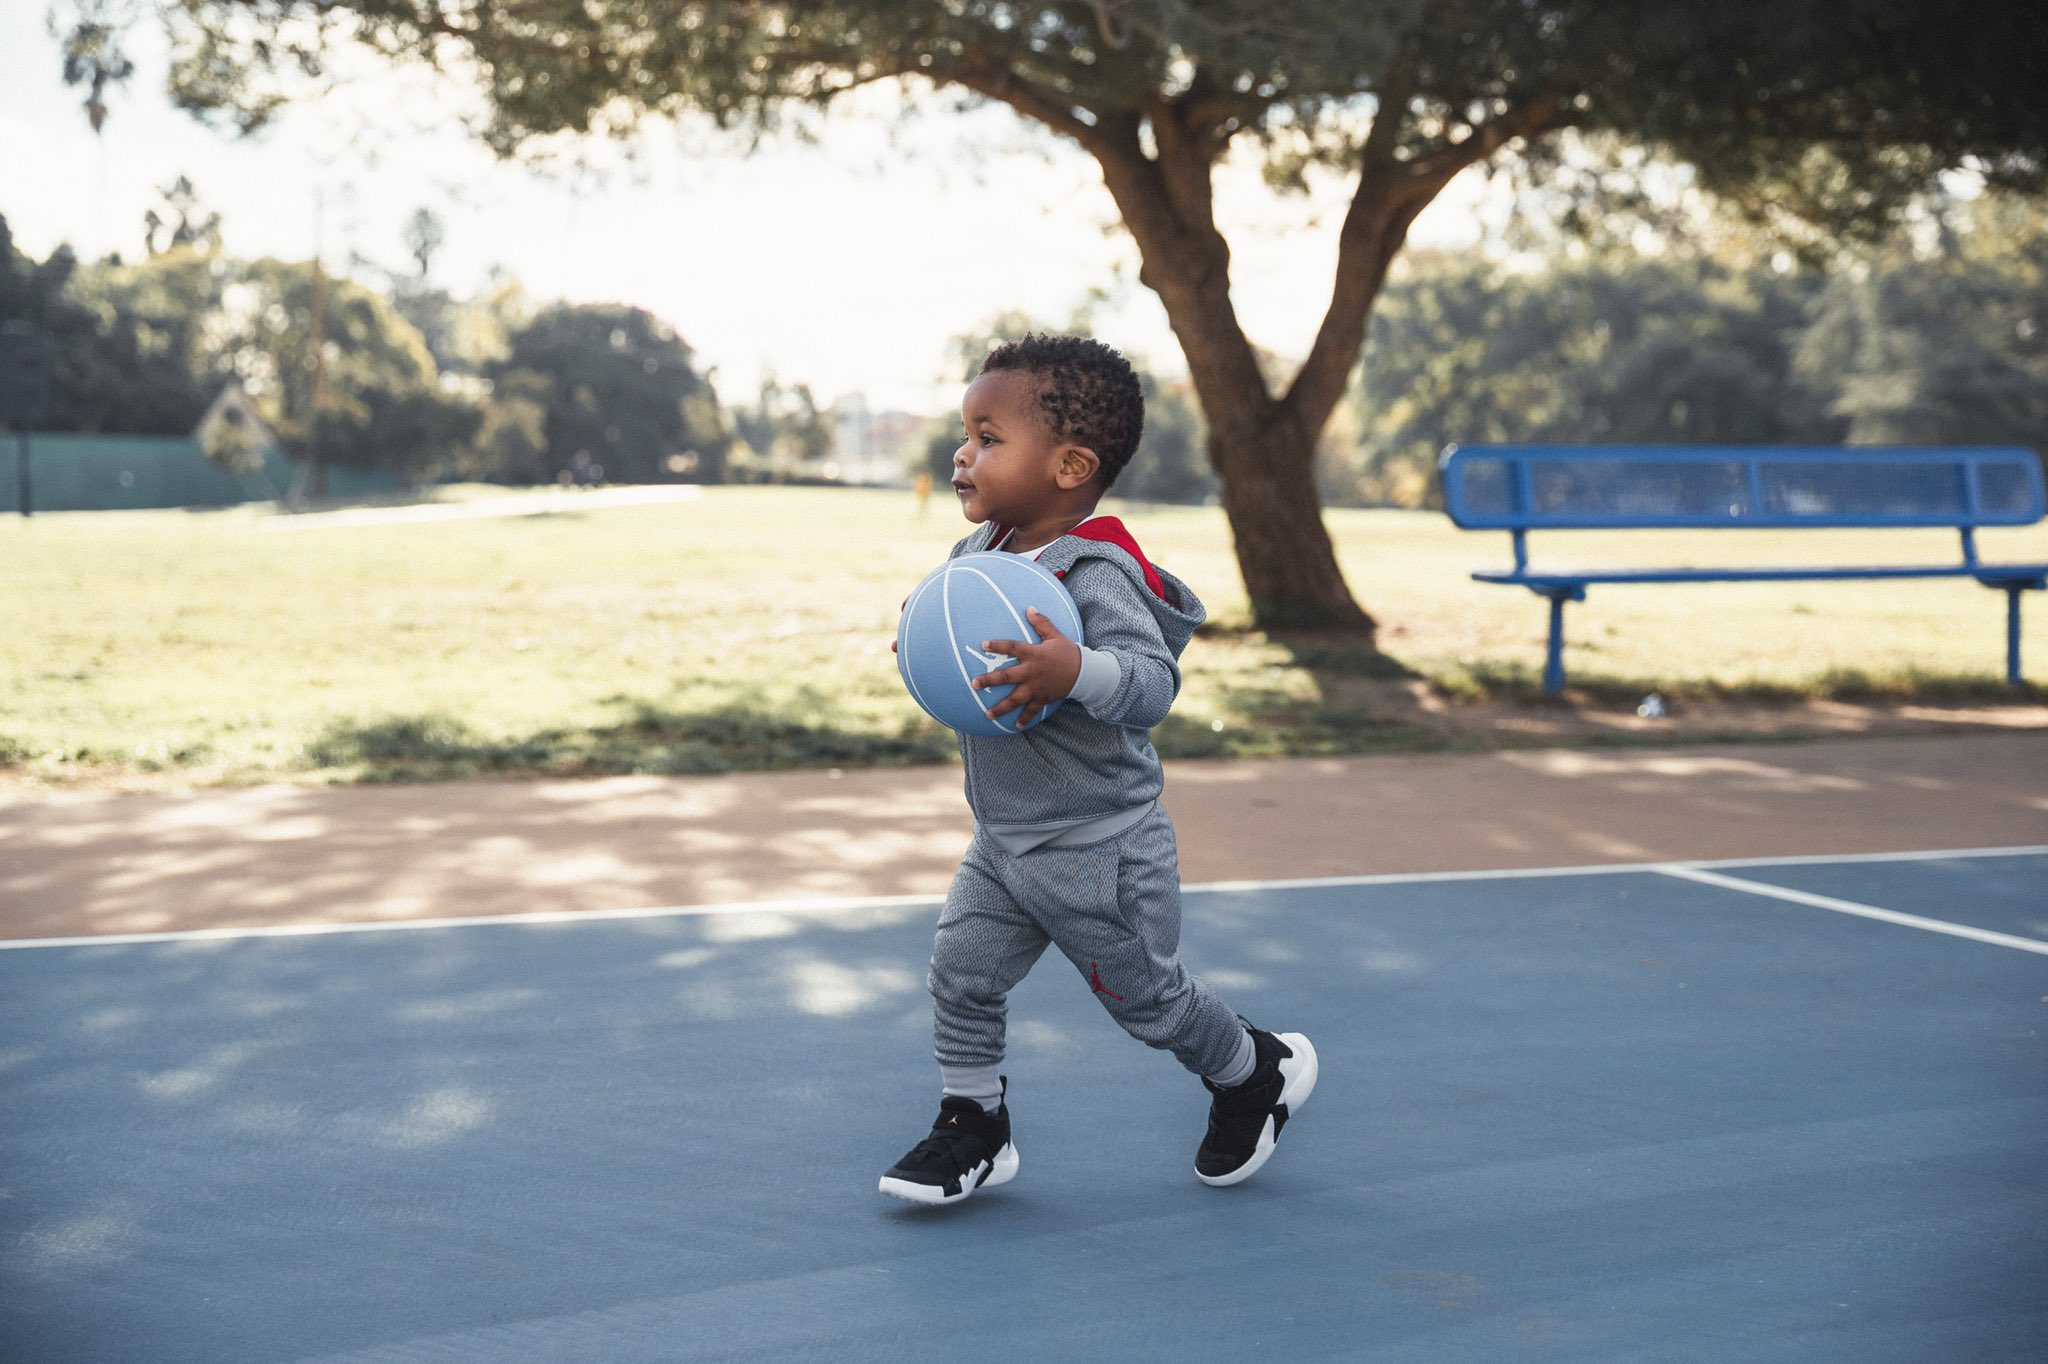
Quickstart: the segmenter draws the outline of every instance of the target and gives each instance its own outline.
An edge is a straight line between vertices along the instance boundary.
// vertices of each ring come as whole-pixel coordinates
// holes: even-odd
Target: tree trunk
[[[1171,256],[1158,267],[1148,255],[1140,276],[1161,298],[1190,367],[1190,376],[1208,427],[1208,453],[1219,479],[1222,501],[1255,625],[1262,629],[1342,631],[1364,635],[1369,644],[1376,622],[1356,601],[1345,581],[1323,518],[1315,465],[1324,412],[1310,425],[1293,405],[1271,395],[1230,301],[1226,275],[1190,270],[1185,256]]]
[[[1080,117],[1071,98],[1022,79],[1004,62],[969,59],[926,76],[954,81],[1070,137],[1094,157],[1141,258],[1140,280],[1158,296],[1181,347],[1210,432],[1208,444],[1256,626],[1267,629],[1344,631],[1372,640],[1376,624],[1349,591],[1324,522],[1315,467],[1318,440],[1360,357],[1373,304],[1416,216],[1460,170],[1486,158],[1511,139],[1568,124],[1571,114],[1553,100],[1504,113],[1424,156],[1404,159],[1396,149],[1407,100],[1406,72],[1392,72],[1375,86],[1387,117],[1376,117],[1359,151],[1355,192],[1343,226],[1331,298],[1312,350],[1284,394],[1274,395],[1237,317],[1230,293],[1229,248],[1215,221],[1212,175],[1239,126],[1232,102],[1201,74],[1181,93]]]
[[[1219,474],[1222,501],[1255,625],[1264,630],[1321,630],[1360,634],[1370,644],[1377,623],[1357,602],[1343,576],[1323,517],[1315,466],[1318,435],[1291,419],[1282,405],[1261,395],[1229,389],[1202,397],[1210,422],[1209,455]]]
[[[1094,149],[1105,172],[1105,182],[1141,252],[1140,280],[1159,297],[1184,355],[1209,431],[1208,444],[1255,625],[1261,629],[1339,631],[1372,638],[1376,623],[1351,595],[1324,522],[1315,466],[1317,442],[1329,411],[1272,395],[1230,296],[1228,245],[1214,224],[1209,176],[1217,149],[1176,127],[1170,110],[1160,108],[1151,119],[1160,150],[1156,159],[1139,154],[1135,135],[1111,142],[1116,130],[1107,128]],[[1347,373],[1358,352],[1355,345],[1340,366]]]

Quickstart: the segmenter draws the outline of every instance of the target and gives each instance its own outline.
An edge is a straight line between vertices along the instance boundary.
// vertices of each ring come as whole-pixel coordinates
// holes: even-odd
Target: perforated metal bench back
[[[1785,447],[1473,445],[1449,447],[1441,460],[1447,514],[1466,529],[1757,527],[1993,526],[2030,524],[2044,517],[2043,473],[2040,458],[2024,447]]]

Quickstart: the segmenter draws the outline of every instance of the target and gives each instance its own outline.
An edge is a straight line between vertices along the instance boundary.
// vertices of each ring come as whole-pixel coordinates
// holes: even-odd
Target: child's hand
[[[1061,634],[1055,625],[1034,606],[1025,612],[1030,623],[1043,639],[1037,645],[1015,640],[994,639],[982,643],[982,653],[1012,656],[1016,663],[971,679],[976,690],[1011,685],[1014,689],[987,712],[995,719],[1022,708],[1019,725],[1029,725],[1046,705],[1069,696],[1080,674],[1081,652],[1078,644]]]

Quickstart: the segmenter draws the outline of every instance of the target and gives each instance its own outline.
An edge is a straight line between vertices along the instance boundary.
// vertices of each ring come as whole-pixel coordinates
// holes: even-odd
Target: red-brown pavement
[[[0,792],[0,937],[12,939],[944,892],[969,830],[956,766],[887,770],[345,787],[277,786],[170,794]],[[2048,845],[2048,731],[2022,730],[1985,734],[1665,748],[1531,749],[1471,753],[1169,764],[1166,802],[1178,829],[1187,884],[1385,873]]]

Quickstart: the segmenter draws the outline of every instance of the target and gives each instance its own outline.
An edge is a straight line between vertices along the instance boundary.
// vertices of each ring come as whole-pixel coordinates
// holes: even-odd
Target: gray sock
[[[943,1094],[947,1097],[963,1097],[976,1100],[986,1112],[993,1114],[1001,1107],[1003,1100],[1002,1083],[999,1074],[999,1063],[980,1066],[953,1066],[941,1064]]]
[[[1250,1078],[1256,1066],[1256,1048],[1249,1031],[1241,1034],[1237,1051],[1229,1065],[1222,1071],[1208,1077],[1211,1082],[1221,1088],[1235,1087]]]

